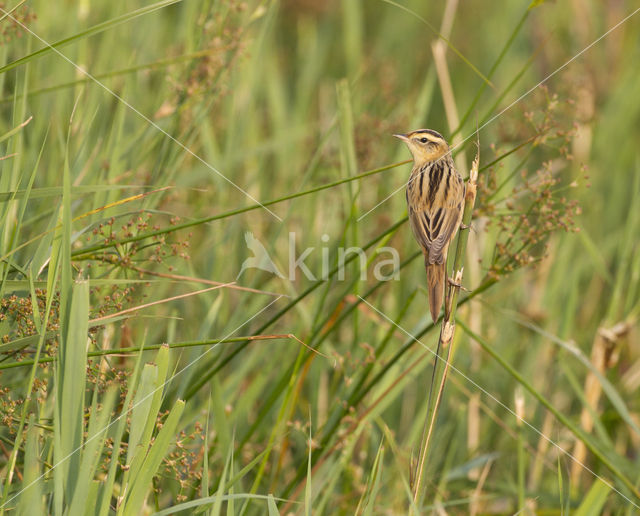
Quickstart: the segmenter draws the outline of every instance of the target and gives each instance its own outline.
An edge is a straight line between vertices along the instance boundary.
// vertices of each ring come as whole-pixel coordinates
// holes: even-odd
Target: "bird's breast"
[[[441,205],[447,194],[450,187],[451,181],[456,179],[451,177],[456,172],[443,161],[431,162],[414,168],[408,181],[406,194],[407,202],[410,206],[419,211],[424,210],[429,211],[432,207]]]

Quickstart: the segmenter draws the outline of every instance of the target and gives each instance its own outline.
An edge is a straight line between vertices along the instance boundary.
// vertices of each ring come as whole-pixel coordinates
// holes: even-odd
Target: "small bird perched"
[[[413,155],[414,162],[406,191],[409,221],[414,235],[423,252],[427,277],[430,311],[433,321],[437,320],[443,301],[448,247],[459,229],[462,220],[465,191],[463,180],[455,168],[447,142],[438,132],[428,129],[421,129],[405,134],[395,134],[394,136],[404,141]]]

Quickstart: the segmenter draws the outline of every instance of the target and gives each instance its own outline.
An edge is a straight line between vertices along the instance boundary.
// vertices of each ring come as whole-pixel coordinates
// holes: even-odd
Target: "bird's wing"
[[[462,217],[465,189],[462,179],[456,173],[451,176],[452,182],[448,179],[443,193],[439,191],[435,198],[428,203],[425,198],[420,197],[417,203],[410,203],[409,199],[413,192],[407,189],[407,199],[409,206],[409,222],[415,237],[419,244],[428,255],[428,263],[432,264],[445,262],[448,245],[459,228]]]
[[[452,190],[445,201],[445,205],[436,211],[436,216],[433,217],[435,221],[431,233],[432,240],[429,250],[429,263],[441,263],[445,260],[448,246],[458,229],[462,220],[465,191],[464,184],[459,176],[452,183]]]
[[[442,263],[446,254],[447,247],[457,231],[461,222],[462,216],[462,202],[454,207],[444,209],[443,220],[440,230],[431,243],[429,250],[429,263]]]
[[[462,215],[462,201],[458,201],[457,203],[443,208],[434,209],[430,211],[424,210],[415,210],[409,207],[409,222],[415,237],[421,247],[429,253],[429,263],[442,263],[445,253],[448,244],[455,234],[461,221]]]
[[[423,249],[428,250],[431,246],[430,228],[431,224],[430,220],[425,210],[415,210],[411,207],[409,207],[408,212],[410,226],[414,235],[416,240]]]

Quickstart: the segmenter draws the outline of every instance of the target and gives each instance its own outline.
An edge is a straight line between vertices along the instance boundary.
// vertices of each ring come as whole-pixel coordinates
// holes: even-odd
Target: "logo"
[[[252,252],[254,256],[247,258],[242,264],[241,269],[236,278],[236,282],[244,272],[246,269],[259,269],[273,274],[285,280],[285,277],[279,270],[262,243],[254,236],[252,232],[248,231],[245,234],[245,241],[248,249]]]
[[[252,232],[248,231],[244,235],[246,246],[253,256],[248,257],[242,264],[236,280],[248,269],[258,269],[272,274],[282,279],[293,281],[297,279],[299,270],[308,280],[315,281],[319,279],[327,280],[332,272],[336,272],[334,279],[344,281],[346,277],[346,271],[350,266],[353,272],[354,264],[358,263],[360,279],[366,281],[371,272],[377,281],[399,280],[400,257],[398,252],[395,248],[386,246],[376,249],[374,258],[368,258],[363,248],[357,247],[350,247],[346,248],[339,246],[332,249],[328,246],[319,247],[320,256],[315,258],[315,267],[321,269],[319,274],[314,273],[311,266],[306,260],[313,261],[313,254],[317,247],[307,247],[299,254],[296,245],[296,235],[293,231],[289,233],[287,254],[288,260],[288,275],[282,273],[261,241],[255,237]],[[331,238],[325,233],[321,238],[323,243],[327,244]]]

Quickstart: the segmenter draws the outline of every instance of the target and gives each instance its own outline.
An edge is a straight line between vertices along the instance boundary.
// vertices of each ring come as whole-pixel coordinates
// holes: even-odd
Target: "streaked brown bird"
[[[414,235],[423,252],[427,277],[430,311],[433,321],[437,320],[442,305],[447,274],[446,266],[448,249],[461,224],[462,219],[465,191],[463,180],[455,168],[448,144],[441,134],[431,129],[421,129],[405,134],[395,134],[394,136],[404,141],[413,155],[414,162],[406,191],[409,221]]]

